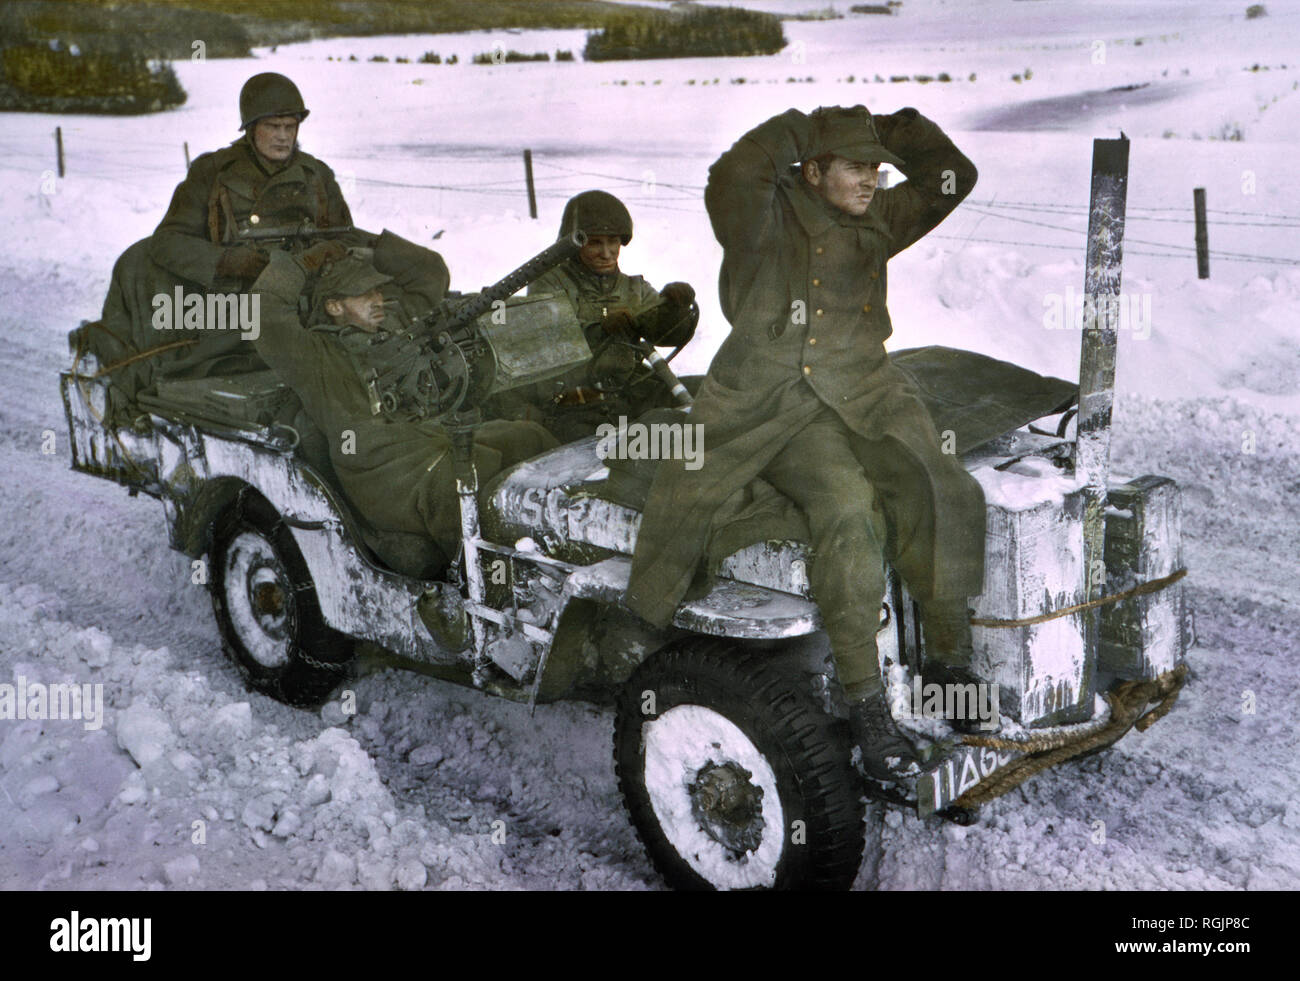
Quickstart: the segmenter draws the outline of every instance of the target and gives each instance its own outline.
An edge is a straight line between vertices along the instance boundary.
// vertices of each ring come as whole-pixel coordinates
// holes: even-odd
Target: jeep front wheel
[[[620,788],[634,825],[652,861],[671,886],[683,889],[845,889],[853,882],[863,855],[865,811],[860,780],[852,769],[844,724],[821,711],[800,674],[779,668],[768,656],[747,654],[723,640],[694,640],[644,663],[623,688],[616,708],[615,761]]]

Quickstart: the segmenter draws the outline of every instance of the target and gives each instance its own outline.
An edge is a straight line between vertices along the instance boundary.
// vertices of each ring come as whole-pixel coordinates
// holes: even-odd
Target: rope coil
[[[962,737],[964,745],[1024,752],[1028,755],[1015,760],[953,801],[953,807],[970,810],[1015,788],[1035,774],[1079,755],[1115,742],[1134,726],[1142,733],[1171,710],[1189,674],[1185,663],[1154,678],[1124,682],[1103,696],[1110,709],[1110,720],[1100,727],[1064,734],[1034,734],[1022,739],[969,734]],[[1150,702],[1158,702],[1150,711],[1145,711]]]

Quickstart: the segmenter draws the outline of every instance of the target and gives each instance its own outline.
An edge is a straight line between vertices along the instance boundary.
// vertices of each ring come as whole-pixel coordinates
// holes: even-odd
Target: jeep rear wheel
[[[686,889],[844,889],[852,883],[862,861],[865,811],[860,780],[852,769],[845,725],[819,709],[800,674],[781,669],[765,655],[749,655],[722,640],[693,640],[642,665],[620,692],[616,712],[614,756],[620,789],[634,825],[654,865],[672,887]],[[873,819],[873,847],[879,848],[879,830]]]
[[[272,505],[256,493],[246,489],[215,523],[212,535],[210,593],[224,648],[250,688],[297,707],[318,707],[349,672],[353,654],[353,641],[324,624],[311,576],[291,533]]]

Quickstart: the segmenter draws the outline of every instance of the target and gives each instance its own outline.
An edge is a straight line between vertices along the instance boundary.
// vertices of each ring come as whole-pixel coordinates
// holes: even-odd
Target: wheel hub
[[[267,668],[280,668],[289,662],[292,646],[294,611],[287,573],[270,543],[258,533],[246,531],[236,536],[226,548],[224,567],[224,598],[231,623],[248,654],[259,664]]]
[[[253,585],[252,596],[253,608],[260,617],[276,618],[283,614],[285,603],[284,593],[278,582],[260,582]]]
[[[713,839],[739,855],[756,850],[761,842],[764,825],[762,814],[763,789],[752,782],[752,773],[731,760],[721,765],[711,761],[701,769],[688,789],[692,802],[692,810],[704,831]]]

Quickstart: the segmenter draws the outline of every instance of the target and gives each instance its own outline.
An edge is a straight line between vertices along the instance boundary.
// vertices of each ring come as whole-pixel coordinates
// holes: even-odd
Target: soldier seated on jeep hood
[[[632,219],[625,205],[612,194],[593,189],[571,198],[565,206],[557,239],[565,239],[580,230],[587,239],[579,254],[539,277],[529,287],[528,294],[549,293],[565,295],[573,304],[593,352],[592,360],[556,379],[498,397],[489,409],[496,417],[537,420],[564,443],[592,435],[603,422],[617,424],[620,415],[633,419],[651,409],[675,405],[670,393],[659,378],[640,371],[641,357],[632,342],[643,340],[660,347],[681,348],[692,338],[699,317],[693,288],[684,282],[674,282],[657,291],[640,276],[624,274],[619,267],[620,250],[632,239]]]
[[[974,682],[968,666],[973,652],[966,600],[982,589],[986,514],[982,490],[953,455],[943,453],[930,413],[906,374],[891,363],[883,344],[893,331],[886,305],[887,260],[931,231],[967,196],[977,180],[976,168],[936,124],[909,107],[884,116],[859,106],[783,112],[747,132],[711,166],[705,206],[723,251],[719,299],[732,328],[710,367],[691,412],[709,447],[704,469],[693,473],[671,459],[660,465],[645,508],[626,597],[628,607],[652,624],[668,623],[693,577],[712,523],[734,492],[760,476],[805,511],[811,530],[810,584],[824,620],[839,682],[868,774],[889,780],[891,757],[906,766],[914,752],[894,724],[882,687],[875,640],[886,559],[919,601],[928,654],[926,682]],[[908,180],[889,189],[877,189],[878,166],[887,162],[899,168]]]

